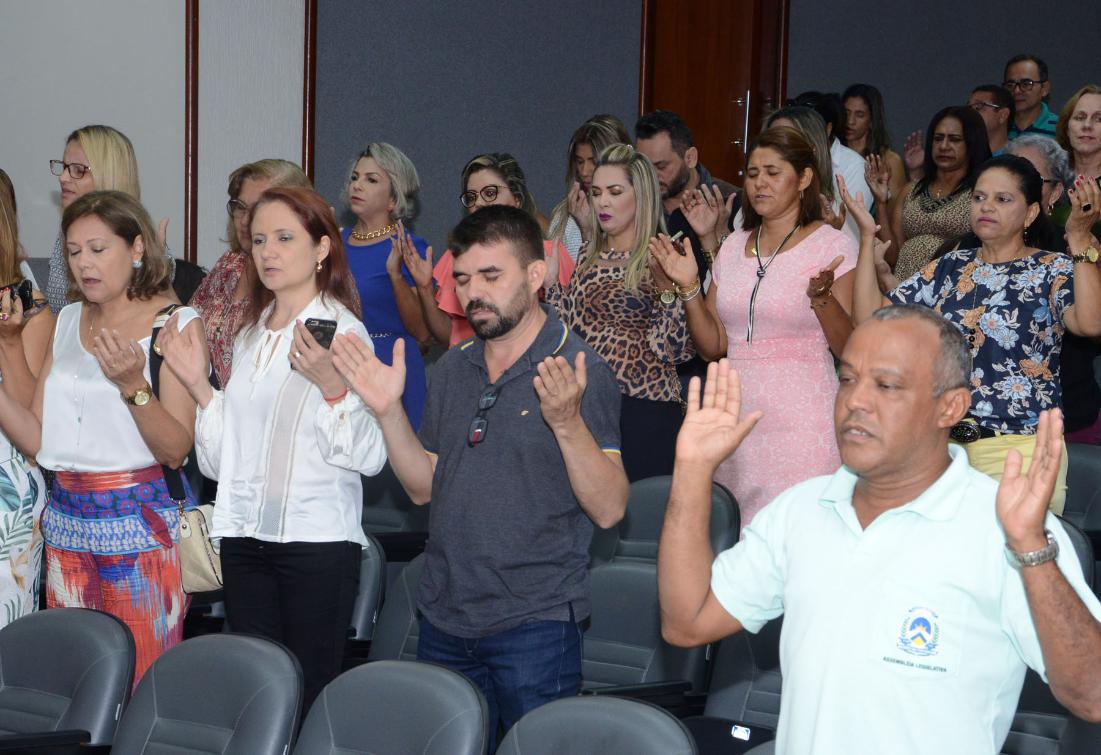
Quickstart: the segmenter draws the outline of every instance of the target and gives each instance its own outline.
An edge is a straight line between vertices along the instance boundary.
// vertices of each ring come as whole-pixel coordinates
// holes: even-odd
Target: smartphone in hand
[[[309,318],[304,322],[304,326],[321,346],[326,349],[330,348],[337,329],[337,322],[334,320],[313,318]]]

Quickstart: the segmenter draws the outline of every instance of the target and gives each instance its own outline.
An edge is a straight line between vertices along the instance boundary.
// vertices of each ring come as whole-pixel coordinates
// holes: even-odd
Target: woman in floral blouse
[[[952,430],[952,438],[964,446],[974,467],[999,479],[1008,451],[1016,448],[1028,463],[1034,446],[1039,412],[1061,406],[1059,356],[1065,331],[1092,338],[1101,335],[1101,273],[1097,265],[1096,243],[1088,229],[1101,212],[1101,194],[1095,185],[1078,184],[1070,196],[1073,208],[1067,227],[1068,254],[1048,251],[1055,231],[1041,208],[1042,178],[1029,161],[1015,155],[1004,155],[987,161],[979,172],[971,202],[971,228],[981,243],[980,248],[952,251],[929,263],[883,298],[877,285],[873,247],[875,224],[861,203],[842,192],[850,212],[860,221],[862,237],[854,293],[854,320],[859,324],[880,306],[892,303],[920,304],[934,308],[960,329],[972,347],[972,414]],[[1066,453],[1051,508],[1059,514],[1065,499]]]
[[[690,359],[694,352],[687,329],[684,302],[701,294],[698,283],[688,290],[678,290],[650,257],[649,242],[664,226],[657,175],[650,161],[628,144],[613,144],[600,153],[589,191],[592,237],[582,245],[575,274],[567,289],[556,283],[547,289],[547,301],[556,308],[562,321],[579,333],[615,372],[622,396],[620,428],[623,463],[630,481],[672,473],[676,438],[684,415],[676,364]]]

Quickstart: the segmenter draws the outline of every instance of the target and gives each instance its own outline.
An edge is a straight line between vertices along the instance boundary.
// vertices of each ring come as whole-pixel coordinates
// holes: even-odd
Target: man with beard
[[[450,234],[456,292],[477,337],[451,348],[433,367],[422,426],[415,435],[401,406],[405,362],[396,345],[391,367],[377,360],[367,345],[352,337],[338,336],[333,345],[335,365],[380,423],[392,467],[411,499],[418,504],[433,502],[424,570],[416,598],[421,618],[417,658],[439,663],[466,674],[483,690],[489,706],[491,731],[510,728],[522,715],[545,702],[579,693],[581,680],[581,624],[591,613],[586,563],[594,525],[610,528],[625,515],[628,484],[619,455],[619,393],[612,370],[538,298],[546,271],[540,227],[532,217],[518,208],[493,205],[466,216]]]
[[[714,642],[741,630],[756,632],[769,620],[784,614],[780,652],[783,683],[776,752],[791,755],[950,753],[999,753],[1007,736],[1028,666],[1045,676],[1056,698],[1081,719],[1101,721],[1101,605],[1086,584],[1070,538],[1047,507],[1058,475],[1063,429],[1059,409],[1040,413],[1036,450],[1026,475],[1018,451],[1010,451],[1000,483],[973,469],[961,447],[949,444],[949,432],[970,409],[970,348],[958,329],[927,307],[904,305],[882,308],[852,333],[842,355],[835,409],[835,430],[844,466],[832,476],[818,477],[788,489],[754,517],[738,544],[714,558],[709,545],[710,471],[737,448],[761,414],[741,418],[738,378],[723,361],[715,365],[702,401],[694,385],[677,447],[677,464],[659,549],[658,572],[663,634],[672,644],[690,646]]]

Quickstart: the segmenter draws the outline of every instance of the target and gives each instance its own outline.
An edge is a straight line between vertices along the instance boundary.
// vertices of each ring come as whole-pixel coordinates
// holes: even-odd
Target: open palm
[[[400,408],[402,395],[404,391],[406,371],[404,356],[404,339],[396,339],[393,350],[393,365],[387,365],[376,357],[371,348],[354,334],[347,333],[336,336],[332,344],[333,364],[351,388],[371,411],[379,417]]]
[[[996,512],[1005,532],[1008,543],[1042,543],[1045,517],[1055,488],[1062,455],[1063,423],[1061,410],[1054,409],[1041,412],[1036,437],[1036,445],[1027,475],[1022,473],[1022,458],[1019,452],[1011,450],[1007,456],[996,499]]]
[[[708,365],[706,385],[701,394],[699,378],[693,378],[689,386],[686,416],[677,439],[676,456],[678,463],[699,463],[715,468],[734,452],[764,414],[754,411],[745,418],[741,418],[741,393],[739,377],[726,358]]]

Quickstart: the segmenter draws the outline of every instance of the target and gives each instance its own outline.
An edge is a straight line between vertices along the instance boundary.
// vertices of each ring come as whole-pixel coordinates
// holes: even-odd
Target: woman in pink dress
[[[746,167],[744,223],[722,245],[712,272],[713,280],[707,295],[686,302],[689,327],[698,353],[711,361],[727,355],[741,376],[743,412],[762,410],[764,415],[752,434],[718,470],[715,479],[733,491],[740,507],[742,527],[783,490],[810,477],[834,472],[841,465],[833,428],[833,404],[838,382],[831,351],[839,355],[851,330],[852,271],[858,250],[850,236],[823,223],[819,178],[813,149],[799,132],[786,127],[775,127],[762,133],[750,148]],[[698,274],[691,253],[681,256],[664,237],[652,243],[653,256],[679,287],[691,286]],[[711,212],[706,201],[693,205],[692,212]]]

